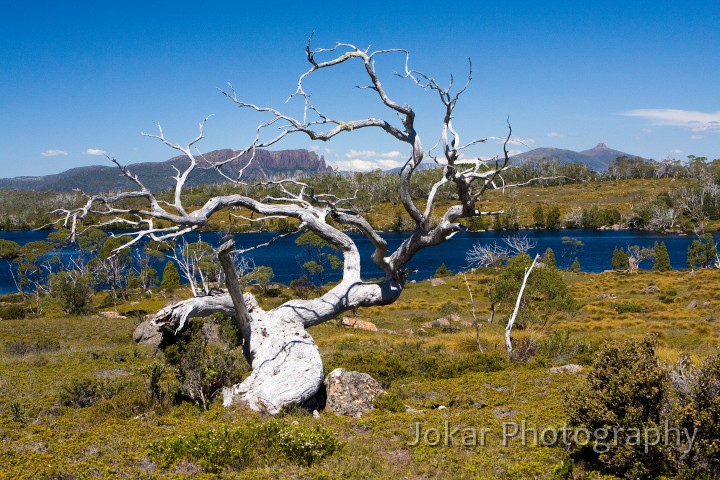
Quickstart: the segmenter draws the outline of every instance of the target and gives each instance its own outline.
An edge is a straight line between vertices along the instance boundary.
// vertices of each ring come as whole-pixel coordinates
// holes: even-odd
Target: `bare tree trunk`
[[[223,402],[225,406],[231,405],[236,399],[247,404],[251,409],[272,414],[278,413],[283,406],[303,403],[318,391],[323,380],[323,366],[319,352],[312,338],[305,330],[303,323],[298,318],[286,317],[276,310],[267,313],[255,306],[252,316],[246,305],[231,254],[234,242],[231,237],[217,251],[225,276],[226,285],[233,304],[234,314],[238,328],[242,335],[244,355],[253,368],[252,373],[242,383],[223,389]]]
[[[517,297],[514,310],[507,324],[505,332],[506,348],[508,353],[512,352],[511,332],[518,312],[526,284],[531,272],[539,259],[539,254],[534,258],[532,263],[529,268],[526,268],[522,284]]]

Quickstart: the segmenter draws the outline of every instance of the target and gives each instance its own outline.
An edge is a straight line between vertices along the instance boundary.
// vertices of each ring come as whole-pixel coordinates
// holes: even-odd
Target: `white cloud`
[[[677,154],[681,154],[684,152],[680,149],[675,149],[674,148],[673,153]]]
[[[373,157],[377,156],[377,152],[373,150],[356,150],[352,149],[347,152],[346,152],[345,156],[348,158],[359,157]]]
[[[703,135],[695,134],[693,135],[691,135],[691,139],[694,140],[699,140],[704,138]]]
[[[386,170],[402,166],[403,162],[391,159],[375,159],[371,160],[367,159],[355,158],[353,159],[334,162],[335,164],[340,170],[347,171],[362,171],[364,172],[379,169]]]
[[[66,156],[69,154],[63,150],[51,149],[44,152],[41,152],[41,155],[46,157],[61,156]]]
[[[376,162],[376,163],[382,167],[384,169],[390,169],[402,166],[403,164],[404,163],[391,159],[381,159]]]
[[[706,131],[713,131],[720,132],[720,112],[711,113],[674,109],[637,109],[622,113],[622,115],[641,118],[651,121],[654,125],[667,126],[673,126],[687,128],[697,132]]]
[[[106,151],[100,149],[88,148],[84,153],[87,155],[96,155],[94,156],[102,155],[106,155]]]
[[[649,134],[653,132],[653,130],[649,128],[645,128],[641,129],[642,131],[643,132]]]
[[[520,145],[528,147],[529,145],[533,145],[535,143],[535,139],[533,138],[513,137],[508,140],[507,144],[510,145]]]
[[[313,145],[309,147],[309,150],[315,152],[319,150],[320,148],[320,147],[316,145]]]
[[[553,131],[546,134],[548,135],[546,136],[551,137],[564,137],[564,135],[560,133]]]
[[[346,152],[345,156],[350,159],[359,157],[376,158],[399,158],[402,154],[401,152],[397,151],[381,152],[377,152],[373,150],[356,150],[352,149]]]
[[[356,159],[345,161],[340,161],[336,162],[337,167],[341,170],[346,171],[371,171],[380,167],[374,162],[366,160]]]

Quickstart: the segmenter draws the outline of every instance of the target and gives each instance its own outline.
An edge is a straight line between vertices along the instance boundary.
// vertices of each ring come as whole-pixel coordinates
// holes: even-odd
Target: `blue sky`
[[[139,132],[155,133],[155,122],[160,122],[169,140],[186,142],[196,135],[198,122],[211,113],[200,150],[246,147],[263,117],[235,107],[216,90],[231,81],[242,100],[298,112],[299,105],[282,103],[295,88],[297,78],[308,66],[303,53],[308,34],[315,30],[314,45],[329,47],[338,41],[376,48],[405,48],[411,51],[411,65],[445,84],[453,73],[458,82],[466,76],[468,56],[473,62],[475,79],[456,110],[455,126],[464,140],[505,135],[505,118],[513,124],[516,152],[543,146],[584,150],[603,142],[616,149],[650,158],[720,157],[720,1],[686,2],[641,1],[607,2],[371,2],[205,2],[26,2],[4,4],[0,34],[0,177],[54,173],[77,166],[108,163],[102,152],[113,154],[124,163],[164,160],[176,154],[155,140],[142,137]],[[304,136],[291,138],[274,148],[313,148],[340,169],[387,168],[403,160],[407,153],[405,146],[377,132],[345,135],[332,142],[313,146]],[[307,84],[317,106],[342,120],[376,114],[394,120],[369,91],[352,88],[366,82],[358,65],[320,74]],[[414,107],[425,146],[432,146],[439,136],[440,117],[436,97],[390,75],[404,67],[400,56],[388,56],[377,63],[393,98]],[[499,143],[492,142],[473,153],[487,157],[499,152]]]

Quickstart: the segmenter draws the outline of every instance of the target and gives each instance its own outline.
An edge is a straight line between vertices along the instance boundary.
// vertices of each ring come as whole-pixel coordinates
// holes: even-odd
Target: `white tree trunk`
[[[506,327],[505,333],[505,337],[507,353],[512,353],[512,348],[511,333],[521,302],[522,296],[531,272],[539,259],[539,254],[535,256],[530,267],[525,270],[523,281],[517,297],[515,307]]]

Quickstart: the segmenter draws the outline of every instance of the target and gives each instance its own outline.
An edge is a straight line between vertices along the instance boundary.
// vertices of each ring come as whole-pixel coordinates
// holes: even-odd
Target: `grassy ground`
[[[319,424],[332,430],[342,443],[338,452],[309,466],[282,461],[269,466],[253,465],[245,470],[203,474],[195,463],[181,462],[161,469],[153,459],[151,445],[159,440],[256,422],[258,415],[242,409],[225,409],[216,404],[206,413],[187,403],[156,408],[147,396],[149,377],[154,365],[162,363],[161,354],[132,342],[131,334],[139,318],[69,317],[50,312],[39,318],[0,321],[0,478],[351,478],[550,478],[568,453],[560,446],[522,445],[518,439],[502,444],[503,423],[525,421],[528,428],[561,427],[566,420],[563,401],[579,378],[572,374],[551,374],[548,367],[573,362],[587,365],[595,346],[610,339],[641,336],[651,331],[659,335],[659,357],[670,362],[687,352],[696,361],[717,348],[720,340],[717,318],[720,304],[715,295],[720,284],[720,271],[617,274],[565,274],[579,310],[550,319],[546,326],[515,332],[516,347],[532,344],[522,338],[534,338],[541,349],[527,361],[507,361],[504,354],[503,325],[507,315],[501,311],[493,325],[487,324],[488,303],[486,293],[493,271],[469,274],[485,355],[477,353],[474,327],[462,324],[472,320],[466,285],[461,277],[445,277],[446,284],[434,287],[427,281],[409,285],[400,300],[389,307],[361,309],[358,316],[378,324],[378,333],[348,329],[331,322],[310,330],[321,350],[328,370],[339,366],[371,373],[388,386],[388,393],[413,409],[399,413],[378,409],[359,419],[339,417],[323,411],[318,420],[301,412],[289,413],[280,419],[286,425],[312,428]],[[412,444],[418,423],[422,433],[438,428],[486,430],[485,443],[476,446]],[[113,394],[89,407],[61,405],[75,386],[89,380],[112,388]],[[455,331],[421,327],[422,323],[439,317],[449,301],[457,306],[460,318]],[[117,307],[121,310],[152,311],[170,299],[140,299]],[[600,473],[575,471],[589,478],[601,478]],[[642,293],[650,285],[658,286],[659,292]],[[265,299],[268,307],[278,299]]]

